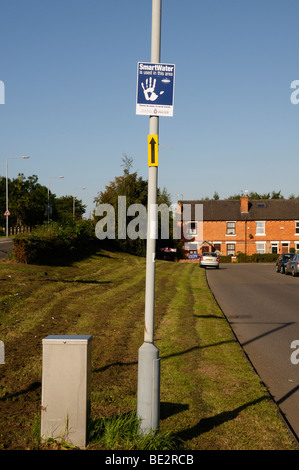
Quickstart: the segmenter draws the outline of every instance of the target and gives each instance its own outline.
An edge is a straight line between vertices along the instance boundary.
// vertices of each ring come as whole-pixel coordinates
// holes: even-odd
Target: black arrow
[[[156,142],[154,138],[152,138],[150,142],[151,148],[151,163],[154,164],[155,164],[155,148]]]

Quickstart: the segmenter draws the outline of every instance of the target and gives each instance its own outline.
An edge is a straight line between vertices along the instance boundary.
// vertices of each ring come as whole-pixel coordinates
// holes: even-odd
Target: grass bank
[[[136,402],[138,349],[143,344],[144,309],[145,259],[128,255],[101,251],[89,258],[65,267],[24,265],[6,261],[0,262],[0,338],[6,346],[6,364],[0,366],[0,449],[33,449],[56,448],[54,443],[44,444],[39,441],[39,426],[41,397],[42,339],[50,334],[92,334],[92,396],[91,411],[93,427],[90,436],[89,449],[135,449],[155,447],[159,450],[173,448],[191,450],[264,449],[289,450],[298,448],[268,394],[241,350],[206,284],[204,271],[196,265],[157,261],[156,276],[155,342],[159,349],[161,361],[161,409],[160,430],[156,440],[142,442],[136,438]],[[111,435],[111,429],[117,429],[116,434]]]

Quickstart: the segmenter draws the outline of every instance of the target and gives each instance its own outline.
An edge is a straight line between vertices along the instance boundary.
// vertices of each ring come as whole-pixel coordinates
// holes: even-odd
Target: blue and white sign
[[[138,62],[137,73],[137,85],[136,114],[139,115],[166,116],[173,116],[174,91],[175,69],[175,65],[173,64],[152,63],[144,62]]]
[[[199,254],[197,253],[188,253],[188,259],[199,259]]]

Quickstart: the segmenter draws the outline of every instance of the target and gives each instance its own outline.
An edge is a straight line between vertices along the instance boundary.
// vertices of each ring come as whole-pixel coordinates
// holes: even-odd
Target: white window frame
[[[277,241],[272,241],[270,242],[271,246],[271,253],[273,253],[273,247],[276,247],[277,249],[277,253],[279,253],[279,242]]]
[[[222,242],[220,241],[215,241],[211,243],[214,245],[212,246],[219,245],[220,245],[220,250],[218,251],[221,251],[222,246]]]
[[[265,221],[256,221],[256,234],[254,235],[259,236],[264,236],[266,235],[265,230]],[[259,227],[261,228],[258,228],[258,224],[263,224],[263,225]],[[260,232],[259,231],[259,230],[264,230]]]
[[[188,224],[188,235],[196,236],[197,234],[197,222],[195,221],[189,221]],[[193,229],[191,228],[191,224],[194,224],[195,225],[195,229]]]
[[[257,243],[256,241],[256,253],[261,254],[265,254],[266,252],[266,242],[262,242],[258,241]],[[262,248],[258,248],[258,245],[262,246]]]
[[[230,242],[226,242],[226,255],[230,255],[235,256],[236,253],[235,252],[236,251],[235,248],[236,242],[228,241]],[[227,251],[228,249],[227,245],[233,245],[234,247],[234,253],[233,254],[229,254]]]
[[[299,236],[299,220],[295,220],[295,236]]]
[[[236,236],[236,221],[226,221],[226,236]],[[234,233],[228,233],[228,224],[234,224],[234,228],[233,229]]]
[[[188,242],[184,244],[184,250],[191,252],[191,251],[195,252],[194,251],[198,252],[198,242]],[[191,244],[192,246],[192,247],[190,246]]]

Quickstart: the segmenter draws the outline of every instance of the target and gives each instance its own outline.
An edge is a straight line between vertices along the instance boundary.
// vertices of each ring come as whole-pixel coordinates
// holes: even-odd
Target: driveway
[[[274,264],[251,264],[222,264],[219,270],[206,269],[207,281],[217,301],[228,320],[236,336],[260,377],[269,390],[295,434],[299,437],[299,278],[276,273]],[[291,344],[297,339],[298,343],[293,349]]]

